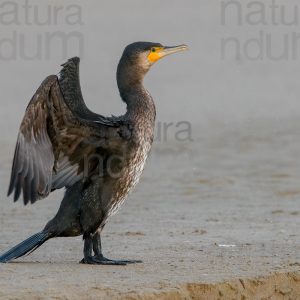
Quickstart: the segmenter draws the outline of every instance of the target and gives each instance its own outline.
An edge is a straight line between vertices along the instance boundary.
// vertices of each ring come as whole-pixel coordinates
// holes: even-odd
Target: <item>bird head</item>
[[[168,55],[182,51],[188,50],[188,47],[185,45],[174,46],[170,47],[168,46],[164,46],[160,43],[144,42],[134,42],[136,43],[129,44],[124,50],[118,66],[117,73],[117,80],[119,89],[122,95],[124,91],[130,90],[133,87],[142,82],[144,77],[154,63]]]
[[[188,50],[188,47],[186,45],[172,46],[164,46],[160,43],[144,42],[136,42],[131,44],[130,44],[125,48],[120,62],[124,63],[128,68],[132,67],[142,73],[146,73],[154,63],[166,56],[182,51]]]

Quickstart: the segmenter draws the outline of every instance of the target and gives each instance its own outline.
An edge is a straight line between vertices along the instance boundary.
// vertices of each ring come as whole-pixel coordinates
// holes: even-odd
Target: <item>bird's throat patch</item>
[[[163,57],[162,53],[161,53],[163,49],[164,48],[158,47],[154,47],[156,48],[152,48],[151,51],[148,56],[148,60],[153,63],[157,61]]]
[[[148,56],[148,60],[153,63],[159,60],[161,57],[158,53],[151,52]]]

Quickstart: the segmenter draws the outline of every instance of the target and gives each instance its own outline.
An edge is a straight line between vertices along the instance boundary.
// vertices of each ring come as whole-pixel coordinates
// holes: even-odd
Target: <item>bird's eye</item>
[[[151,48],[151,52],[156,52],[156,50],[153,46],[153,48]]]

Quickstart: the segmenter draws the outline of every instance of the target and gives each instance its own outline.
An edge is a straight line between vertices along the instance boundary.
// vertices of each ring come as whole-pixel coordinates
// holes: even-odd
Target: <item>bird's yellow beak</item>
[[[166,56],[171,54],[179,52],[188,50],[188,47],[185,45],[178,45],[180,46],[164,47],[154,47],[152,48],[150,53],[148,56],[148,60],[153,63]]]

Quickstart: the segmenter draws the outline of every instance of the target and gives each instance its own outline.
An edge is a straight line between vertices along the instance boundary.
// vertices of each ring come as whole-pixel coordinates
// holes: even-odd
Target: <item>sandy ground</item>
[[[299,229],[300,223],[299,184],[300,176],[299,171],[300,133],[298,121],[286,120],[265,124],[244,124],[237,128],[228,127],[195,132],[194,141],[189,143],[176,142],[156,143],[141,183],[118,214],[111,219],[103,235],[104,252],[108,257],[119,258],[142,259],[144,264],[121,267],[103,266],[86,266],[77,264],[82,257],[82,238],[62,238],[49,241],[34,253],[14,263],[0,266],[0,299],[7,299],[202,299],[300,299],[300,246]],[[1,239],[0,250],[4,251],[15,243],[38,231],[57,210],[62,193],[56,193],[49,198],[32,206],[23,207],[21,203],[13,204],[4,194],[8,180],[9,164],[11,145],[2,144],[1,149],[1,205]]]

